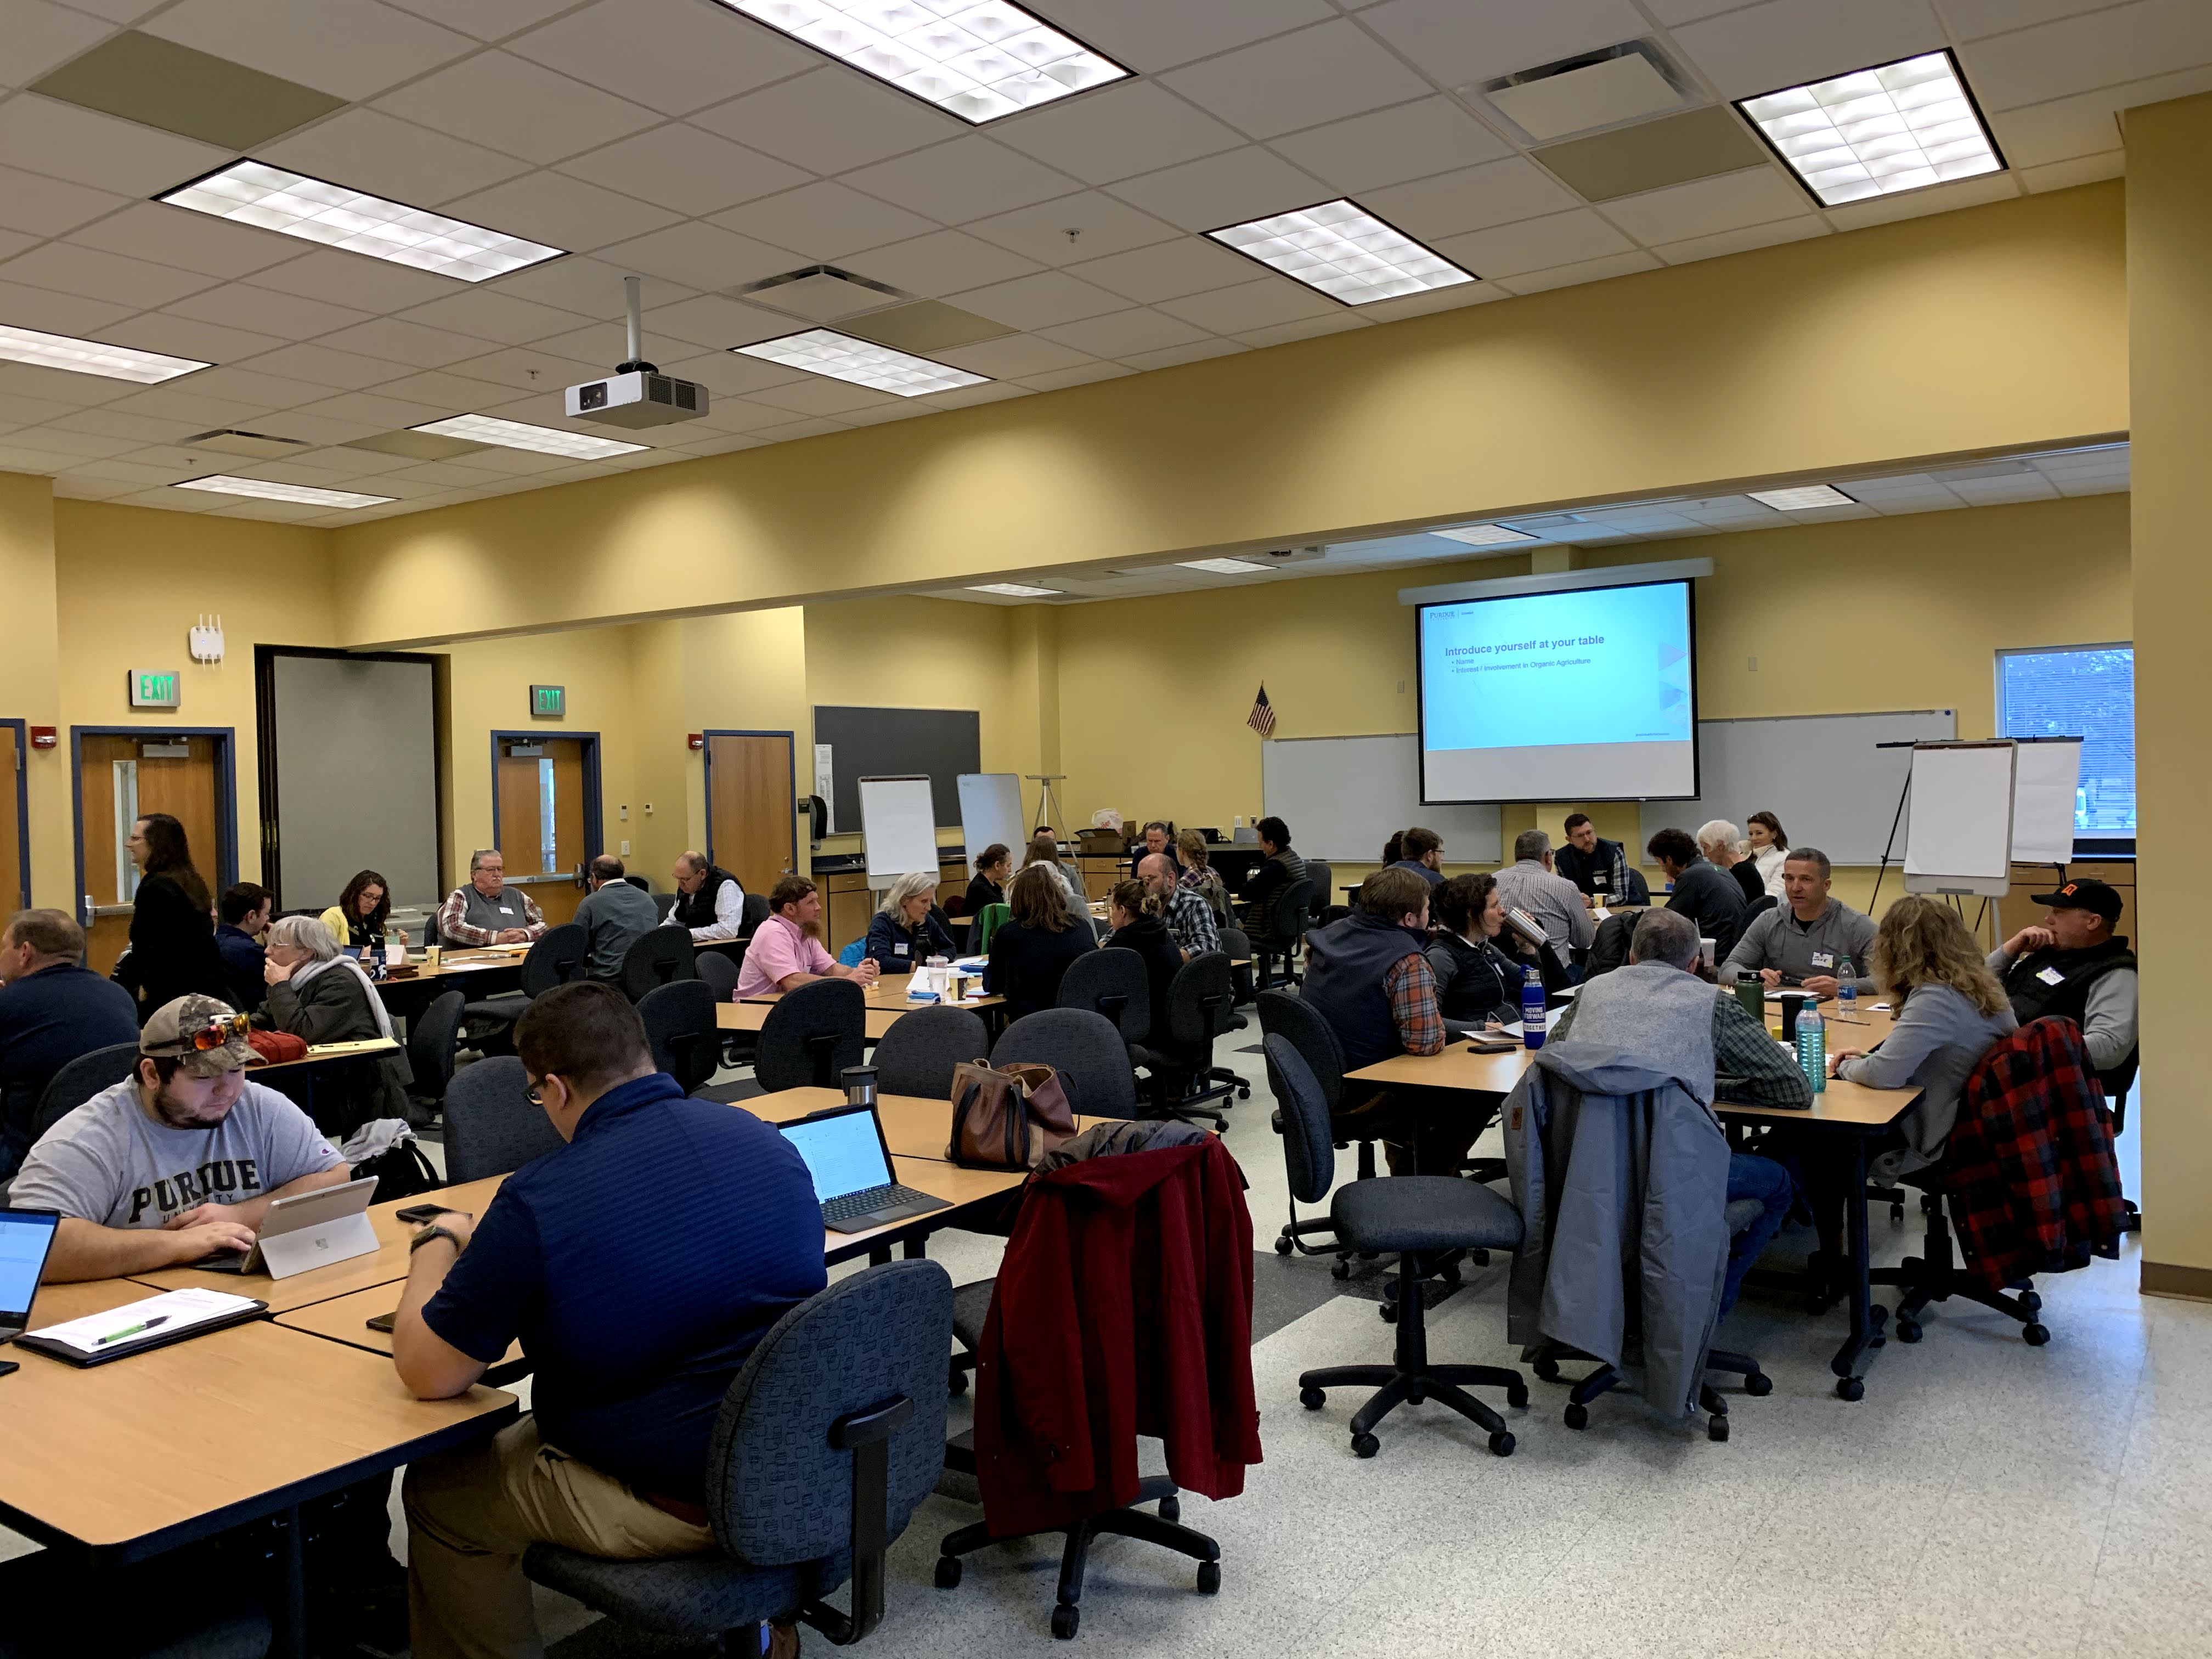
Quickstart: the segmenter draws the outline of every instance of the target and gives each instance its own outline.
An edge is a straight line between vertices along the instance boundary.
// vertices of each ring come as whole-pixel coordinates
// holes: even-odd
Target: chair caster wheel
[[[1250,1086],[1249,1083],[1242,1083],[1237,1089],[1237,1098],[1241,1100],[1248,1100],[1250,1097]]]
[[[964,1565],[959,1557],[941,1556],[936,1563],[934,1579],[937,1589],[951,1589],[957,1587],[962,1581]]]
[[[1772,1393],[1774,1385],[1771,1378],[1762,1372],[1753,1372],[1745,1378],[1744,1384],[1747,1394],[1755,1397],[1765,1397]]]
[[[1707,1433],[1709,1441],[1714,1443],[1726,1443],[1729,1438],[1730,1431],[1729,1420],[1725,1415],[1715,1415],[1709,1418]]]
[[[2032,1322],[2024,1326],[2022,1331],[2023,1339],[2030,1346],[2042,1346],[2051,1340],[2051,1334],[2046,1327],[2036,1322]]]
[[[1446,1264],[1438,1275],[1444,1285],[1455,1287],[1462,1283],[1462,1269],[1456,1262]]]
[[[969,1386],[969,1378],[965,1370],[954,1370],[948,1372],[947,1384],[949,1395],[957,1397],[965,1394]]]
[[[2031,1289],[2021,1292],[2018,1299],[2024,1311],[2032,1314],[2039,1313],[2043,1304],[2039,1294]]]
[[[1557,1383],[1560,1379],[1561,1372],[1557,1358],[1547,1354],[1539,1357],[1532,1362],[1532,1367],[1540,1379],[1548,1382]]]
[[[1195,1587],[1199,1593],[1210,1595],[1218,1594],[1221,1577],[1219,1565],[1215,1561],[1203,1561],[1197,1565]]]
[[[1863,1398],[1864,1384],[1863,1379],[1856,1377],[1843,1377],[1836,1382],[1836,1393],[1838,1398],[1847,1401],[1857,1401]]]
[[[1491,1433],[1488,1438],[1488,1447],[1494,1455],[1501,1458],[1510,1457],[1516,1445],[1516,1437],[1509,1431],[1500,1430]]]
[[[1378,1313],[1384,1322],[1395,1325],[1397,1322],[1399,1314],[1398,1307],[1395,1302],[1385,1302],[1378,1305]]]
[[[1319,1410],[1325,1405],[1326,1396],[1324,1390],[1317,1387],[1302,1387],[1299,1396],[1301,1404],[1308,1410]]]
[[[1589,1422],[1589,1413],[1586,1407],[1577,1402],[1570,1402],[1565,1409],[1564,1422],[1570,1430],[1581,1431],[1586,1429]]]
[[[1158,1500],[1157,1512],[1160,1518],[1170,1522],[1179,1522],[1181,1512],[1179,1497],[1171,1494]]]
[[[1294,1247],[1292,1240],[1287,1237],[1279,1237],[1275,1242],[1274,1248],[1278,1255],[1287,1256],[1292,1254]]]
[[[1332,1264],[1330,1270],[1332,1277],[1339,1280],[1344,1280],[1349,1279],[1351,1269],[1351,1263],[1348,1259],[1340,1258]]]
[[[1901,1342],[1913,1344],[1921,1341],[1923,1334],[1923,1328],[1917,1321],[1907,1318],[1900,1317],[1895,1324],[1895,1334]]]
[[[1054,1607],[1050,1621],[1051,1632],[1056,1639],[1072,1640],[1077,1633],[1079,1624],[1079,1608],[1074,1606],[1061,1604]]]
[[[1506,1398],[1509,1407],[1516,1409],[1525,1409],[1528,1403],[1528,1394],[1524,1385],[1509,1389]]]
[[[1893,1204],[1890,1207],[1891,1219],[1893,1226],[1902,1226],[1905,1218],[1905,1208],[1902,1202]]]
[[[1370,1433],[1362,1432],[1352,1436],[1351,1444],[1356,1456],[1366,1459],[1374,1457],[1379,1450],[1379,1440]]]

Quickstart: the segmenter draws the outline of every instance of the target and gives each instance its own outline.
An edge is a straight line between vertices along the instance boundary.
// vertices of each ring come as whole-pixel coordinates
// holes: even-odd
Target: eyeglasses
[[[533,1106],[543,1108],[546,1103],[543,1097],[544,1087],[557,1074],[549,1073],[544,1078],[529,1083],[526,1090],[526,1100]]]

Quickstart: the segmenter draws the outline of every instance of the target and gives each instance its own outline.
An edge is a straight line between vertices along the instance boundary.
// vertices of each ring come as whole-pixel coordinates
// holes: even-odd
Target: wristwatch
[[[441,1225],[431,1224],[415,1235],[410,1244],[410,1256],[431,1239],[442,1237],[454,1245],[457,1255],[465,1250],[466,1245],[459,1236]]]

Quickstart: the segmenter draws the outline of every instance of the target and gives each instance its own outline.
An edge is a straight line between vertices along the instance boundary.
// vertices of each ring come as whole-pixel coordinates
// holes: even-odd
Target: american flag
[[[1247,725],[1264,738],[1271,737],[1275,726],[1275,715],[1262,683],[1257,694],[1255,703],[1248,717]]]

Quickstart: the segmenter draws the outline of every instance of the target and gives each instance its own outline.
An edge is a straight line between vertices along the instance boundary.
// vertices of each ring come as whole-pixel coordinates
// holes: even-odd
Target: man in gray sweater
[[[621,977],[624,955],[635,939],[660,923],[658,904],[652,896],[625,880],[625,867],[620,859],[603,854],[592,860],[586,874],[592,891],[579,905],[573,920],[586,930],[589,977],[604,981],[616,981]]]
[[[1783,868],[1787,904],[1754,917],[1723,965],[1720,976],[1724,984],[1754,972],[1770,987],[1794,984],[1822,997],[1834,995],[1842,963],[1848,959],[1860,984],[1870,982],[1869,957],[1877,929],[1873,920],[1830,896],[1832,866],[1828,857],[1816,848],[1790,848]]]

